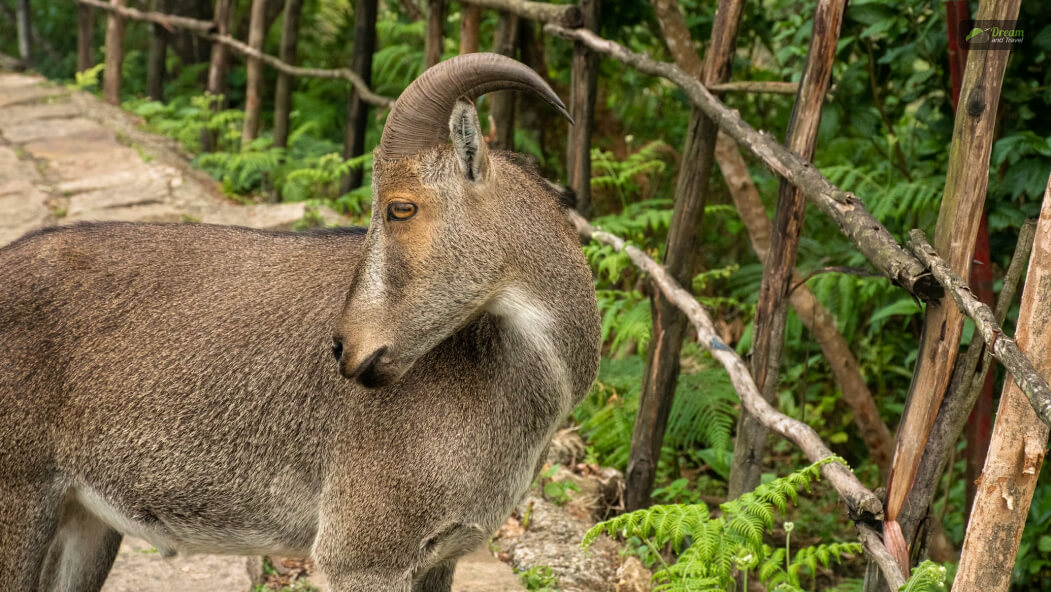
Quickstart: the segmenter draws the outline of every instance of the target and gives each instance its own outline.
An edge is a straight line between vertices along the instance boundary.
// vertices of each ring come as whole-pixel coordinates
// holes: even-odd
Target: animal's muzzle
[[[379,347],[355,366],[350,366],[351,362],[348,357],[341,337],[337,336],[333,338],[332,353],[338,362],[340,373],[346,378],[354,380],[366,388],[376,388],[388,384],[395,378],[395,374],[390,367],[392,365],[384,357],[389,350],[388,346]]]

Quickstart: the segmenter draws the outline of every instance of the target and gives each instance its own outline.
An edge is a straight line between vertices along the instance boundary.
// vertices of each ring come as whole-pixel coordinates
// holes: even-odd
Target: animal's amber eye
[[[418,209],[416,205],[410,202],[393,202],[388,205],[387,212],[387,219],[400,221],[408,219],[415,215]]]

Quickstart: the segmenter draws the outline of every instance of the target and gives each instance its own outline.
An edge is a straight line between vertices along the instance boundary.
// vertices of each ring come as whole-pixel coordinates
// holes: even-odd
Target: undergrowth
[[[764,535],[774,528],[778,514],[784,514],[790,502],[796,503],[800,489],[809,491],[811,483],[818,479],[821,467],[833,462],[846,463],[838,457],[828,457],[790,475],[761,484],[754,491],[719,505],[719,516],[713,516],[705,503],[659,505],[625,514],[598,524],[588,531],[581,545],[586,548],[602,535],[622,540],[636,537],[649,547],[657,561],[653,577],[656,592],[711,592],[727,590],[735,585],[735,576],[741,575],[746,590],[748,577],[754,576],[768,589],[801,590],[805,576],[816,577],[819,567],[825,568],[861,553],[861,544],[854,542],[835,542],[803,547],[793,551],[791,544],[794,523],[783,523],[786,538],[784,546],[773,548],[764,541]]]

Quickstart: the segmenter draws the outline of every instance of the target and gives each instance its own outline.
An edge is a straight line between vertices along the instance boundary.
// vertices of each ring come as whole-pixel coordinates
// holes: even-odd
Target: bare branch
[[[670,275],[667,270],[639,249],[610,233],[594,228],[576,212],[570,211],[568,217],[582,236],[624,252],[638,268],[647,274],[670,302],[684,312],[697,332],[698,341],[726,370],[744,408],[768,428],[796,444],[812,462],[834,455],[809,425],[782,414],[762,398],[745,363],[736,352],[719,338],[709,315],[691,294],[681,287]],[[832,463],[822,466],[822,473],[846,503],[850,516],[856,521],[882,520],[883,512],[881,501],[860,482],[850,469],[839,463]],[[890,555],[876,534],[862,524],[859,528],[859,535],[865,548],[876,558]],[[905,582],[894,560],[878,562],[887,580],[893,582]]]
[[[681,87],[694,105],[701,109],[725,132],[746,147],[775,173],[784,177],[801,189],[807,198],[836,222],[840,229],[881,272],[923,300],[941,297],[943,290],[919,260],[905,250],[882,225],[866,209],[857,197],[836,187],[813,166],[781,145],[773,135],[758,132],[716,98],[697,80],[673,64],[656,61],[645,55],[632,52],[618,44],[581,29],[571,30],[548,24],[544,31],[563,38],[584,43],[594,50],[649,74],[664,77]]]
[[[574,5],[561,5],[525,0],[464,0],[464,3],[511,13],[517,16],[540,22],[553,24],[569,28],[573,28],[581,26],[583,19],[580,9]]]
[[[1037,415],[1044,424],[1051,426],[1051,388],[1032,363],[1021,351],[1015,341],[1004,334],[992,310],[972,293],[966,281],[956,274],[927,241],[922,231],[914,230],[910,233],[909,246],[916,255],[929,266],[935,277],[952,297],[961,311],[973,320],[976,328],[992,354],[1011,375],[1033,407]]]
[[[88,5],[121,15],[126,18],[185,29],[198,36],[216,43],[223,44],[239,54],[252,58],[258,59],[279,71],[293,76],[347,80],[353,85],[365,102],[376,106],[390,108],[396,99],[374,93],[357,74],[348,68],[330,69],[306,68],[291,65],[279,59],[256,50],[244,43],[228,35],[221,35],[209,32],[215,27],[214,22],[156,13],[144,12],[129,8],[115,6],[99,0],[73,0],[78,3]]]

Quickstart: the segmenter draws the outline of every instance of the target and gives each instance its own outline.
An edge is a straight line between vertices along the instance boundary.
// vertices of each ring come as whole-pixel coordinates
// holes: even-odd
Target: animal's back
[[[25,467],[53,467],[89,496],[124,500],[125,508],[94,508],[133,517],[139,526],[161,515],[169,529],[205,522],[221,523],[239,515],[236,536],[266,545],[272,523],[310,522],[310,516],[278,515],[286,505],[259,498],[267,488],[254,486],[276,474],[274,489],[314,497],[322,460],[320,440],[334,400],[354,387],[336,374],[329,352],[331,324],[339,313],[361,241],[360,230],[299,234],[202,225],[145,225],[106,223],[41,232],[0,250],[0,343],[13,355],[0,357],[0,403],[15,412],[0,419],[0,476]],[[263,457],[284,465],[265,475],[251,465],[219,468],[219,459]],[[192,508],[171,498],[169,507],[158,506],[170,493],[186,491],[186,474],[198,476]],[[273,507],[251,517],[250,505]],[[124,483],[124,491],[107,491]],[[137,491],[125,491],[129,481]]]

